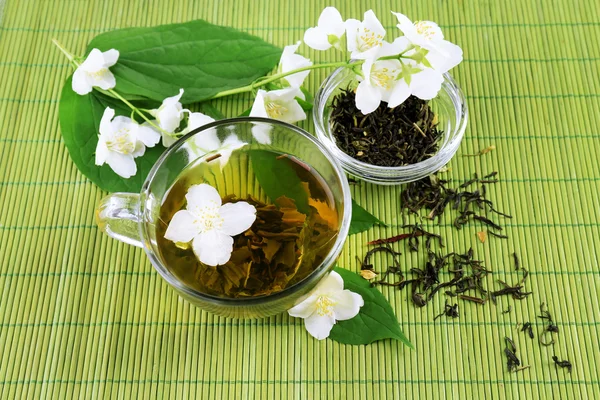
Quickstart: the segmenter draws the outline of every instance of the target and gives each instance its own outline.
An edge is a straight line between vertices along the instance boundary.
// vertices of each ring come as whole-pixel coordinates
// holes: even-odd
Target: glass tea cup
[[[195,130],[180,139],[163,153],[149,173],[139,194],[127,193],[115,193],[101,200],[96,211],[96,221],[101,230],[113,238],[135,246],[142,247],[156,270],[162,277],[179,295],[198,307],[218,315],[237,318],[261,318],[280,313],[292,307],[297,300],[311,290],[333,267],[347,238],[351,217],[351,198],[348,182],[342,169],[330,151],[308,133],[297,127],[280,121],[262,118],[234,118],[211,123]],[[218,297],[196,290],[174,275],[165,263],[157,243],[157,226],[159,222],[161,205],[169,191],[184,169],[203,160],[207,162],[217,155],[245,150],[267,150],[292,156],[316,171],[331,193],[339,223],[338,232],[333,245],[322,261],[306,278],[276,293],[257,297],[235,298]],[[242,198],[249,193],[248,172],[250,167],[247,157],[238,159],[236,164],[229,170],[234,172],[216,180],[215,174],[199,177],[205,182],[216,188],[221,195],[233,193]],[[197,143],[202,143],[203,135],[214,140],[215,134],[222,146],[199,156]],[[227,144],[233,136],[243,147],[236,146],[232,149]]]

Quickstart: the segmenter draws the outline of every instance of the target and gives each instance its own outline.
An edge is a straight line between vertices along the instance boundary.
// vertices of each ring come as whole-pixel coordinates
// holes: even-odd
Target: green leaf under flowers
[[[149,27],[121,29],[99,34],[88,45],[86,54],[94,48],[104,51],[114,48],[121,52],[117,64],[110,68],[115,76],[117,84],[116,90],[127,99],[139,99],[140,96],[159,101],[177,94],[180,88],[184,88],[185,92],[181,101],[185,104],[206,100],[219,92],[248,85],[272,70],[278,63],[282,50],[256,37],[232,28],[214,25],[202,20],[195,20],[190,22]]]
[[[273,152],[262,150],[250,150],[250,156],[252,167],[258,181],[268,197],[274,202],[278,197],[285,196],[295,201],[298,211],[308,215],[310,211],[308,200],[308,195],[302,184],[302,182],[296,173],[289,164],[289,161],[285,159],[277,159]]]
[[[349,231],[349,235],[356,234],[367,230],[377,224],[385,226],[387,225],[371,214],[359,205],[352,199],[352,218]]]
[[[139,192],[148,173],[157,160],[165,149],[159,144],[152,148],[147,148],[144,155],[135,159],[137,167],[137,172],[135,176],[125,179],[118,175],[106,164],[100,167],[95,164],[95,154],[98,138],[100,121],[106,107],[112,107],[117,115],[130,116],[132,111],[122,103],[95,90],[88,94],[83,96],[76,94],[71,88],[71,78],[69,78],[64,85],[59,106],[59,115],[61,131],[66,146],[72,159],[81,173],[102,189],[111,192]]]
[[[375,341],[389,338],[397,340],[414,349],[414,347],[403,333],[397,319],[391,306],[384,296],[378,289],[371,287],[370,283],[355,273],[341,268],[337,267],[333,270],[340,274],[344,282],[344,288],[361,295],[364,301],[364,306],[360,308],[359,314],[350,320],[338,321],[332,328],[329,338],[338,342],[346,344],[358,345],[371,343]]]

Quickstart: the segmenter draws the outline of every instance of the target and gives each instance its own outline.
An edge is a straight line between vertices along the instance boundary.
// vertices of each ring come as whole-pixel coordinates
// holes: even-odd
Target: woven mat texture
[[[448,38],[465,48],[465,61],[452,73],[468,97],[471,119],[459,154],[473,153],[493,144],[497,149],[481,157],[454,157],[448,176],[457,180],[498,170],[501,182],[487,188],[497,207],[516,216],[502,221],[509,240],[491,238],[482,244],[475,239],[482,226],[473,224],[458,232],[449,218],[431,229],[444,235],[448,251],[466,251],[470,246],[494,273],[494,278],[514,282],[522,276],[515,272],[510,255],[516,251],[530,274],[527,286],[534,294],[524,301],[502,298],[497,306],[460,303],[460,318],[432,320],[443,308],[445,295],[438,296],[427,308],[415,309],[405,291],[383,288],[416,350],[412,352],[397,342],[385,341],[368,346],[346,346],[309,337],[301,321],[284,315],[253,321],[223,319],[199,310],[177,297],[155,272],[142,251],[104,236],[94,224],[94,207],[104,194],[75,169],[61,138],[58,117],[59,92],[71,68],[50,41],[54,37],[77,54],[83,52],[88,41],[98,33],[117,28],[187,21],[197,18],[247,31],[282,47],[302,38],[304,30],[315,23],[325,3],[299,0],[149,1],[0,0],[0,398],[138,398],[275,399],[600,398],[600,274],[598,263],[600,169],[598,144],[600,137],[600,10],[595,0],[510,0],[330,1],[347,17],[359,18],[372,7],[390,32],[396,28],[389,10],[400,11],[414,18],[438,21]],[[396,234],[402,222],[399,198],[401,187],[381,187],[363,183],[352,187],[354,199],[390,225],[349,237],[339,264],[354,271],[360,269],[355,257],[365,255],[366,241]],[[532,321],[536,337],[544,326],[538,316],[540,302],[546,302],[560,329],[555,346],[543,347],[516,329],[516,323]],[[522,362],[532,368],[516,373],[507,372],[503,336],[514,337]],[[251,104],[251,96],[237,96],[213,103],[228,116],[236,116]],[[403,269],[420,265],[423,255],[411,253],[401,243]],[[557,369],[550,358],[555,355],[573,362],[572,374]],[[341,59],[341,54],[304,51],[316,62]],[[310,76],[307,87],[314,93],[328,72],[322,71]],[[314,132],[310,118],[300,126]],[[388,261],[375,259],[381,268]],[[511,313],[500,313],[512,304]]]

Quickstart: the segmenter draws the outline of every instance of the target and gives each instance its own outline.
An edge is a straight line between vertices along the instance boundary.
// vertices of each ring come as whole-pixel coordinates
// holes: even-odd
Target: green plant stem
[[[348,62],[346,61],[342,62],[318,64],[300,68],[290,71],[269,76],[255,82],[249,85],[234,89],[232,89],[220,92],[210,98],[213,99],[235,94],[250,92],[269,83],[299,72],[323,68],[352,67],[364,63],[364,60],[358,60],[353,62]]]
[[[132,104],[113,89],[108,89],[106,91],[127,105],[130,109],[141,117],[153,127],[160,132],[175,138],[175,135],[164,130],[157,125],[151,120],[139,109]],[[75,69],[81,65],[72,53],[71,53],[62,46],[62,44],[55,39],[52,39],[53,44],[67,57],[69,61]]]

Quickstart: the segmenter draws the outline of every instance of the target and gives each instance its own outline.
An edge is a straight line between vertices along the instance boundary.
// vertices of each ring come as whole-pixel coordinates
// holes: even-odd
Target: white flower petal
[[[411,42],[405,37],[403,36],[397,38],[391,43],[384,41],[377,55],[377,58],[382,57],[388,56],[397,55],[406,51],[409,46],[411,46]]]
[[[328,295],[344,290],[344,285],[343,280],[340,274],[332,270],[329,275],[321,280],[313,290],[311,294],[318,295]]]
[[[101,135],[111,135],[114,131],[111,122],[115,114],[115,112],[113,108],[107,107],[104,111],[103,115],[100,122],[99,131]]]
[[[364,301],[362,296],[349,290],[344,290],[332,295],[331,299],[335,301],[334,312],[336,320],[346,320],[354,318],[359,312],[360,308],[364,305]]]
[[[180,100],[184,93],[184,89],[182,88],[180,88],[180,90],[178,94],[174,96],[165,98],[162,103],[162,105],[166,106],[171,105],[175,106],[176,105],[180,102]]]
[[[358,31],[360,27],[361,23],[359,20],[353,19],[347,19],[344,24],[346,30],[347,44],[347,50],[353,52],[357,51],[358,45],[358,40],[357,42],[358,35]]]
[[[293,317],[302,318],[307,318],[311,315],[316,311],[316,301],[318,297],[314,295],[310,295],[290,309],[288,310],[288,314]]]
[[[416,31],[415,27],[413,23],[408,17],[401,13],[393,12],[392,12],[397,18],[399,23],[397,26],[405,35],[413,33]]]
[[[117,116],[112,119],[111,126],[113,130],[113,131],[117,132],[121,130],[125,130],[129,131],[138,129],[137,128],[137,123],[133,122],[131,118],[123,116]]]
[[[437,23],[430,21],[420,21],[414,24],[417,32],[424,32],[420,35],[426,39],[434,43],[438,42],[444,39],[444,36],[441,29]]]
[[[117,61],[119,57],[119,51],[115,49],[111,49],[103,53],[104,65],[106,67],[108,67],[113,66]]]
[[[199,234],[199,235],[194,238],[192,243],[193,251],[201,262],[210,266],[216,266],[225,264],[230,260],[233,247],[233,238],[223,233],[213,230]]]
[[[182,118],[181,111],[177,107],[172,105],[162,106],[157,113],[156,117],[159,122],[160,127],[164,130],[170,132],[174,132],[179,126]]]
[[[318,340],[322,340],[328,337],[335,323],[335,320],[333,316],[325,315],[321,316],[316,312],[304,320],[305,322],[305,326],[310,335],[314,337]]]
[[[196,217],[187,210],[179,210],[172,218],[164,235],[165,239],[175,242],[187,243],[191,241],[194,237],[198,235],[200,231],[199,227],[194,222]]]
[[[100,137],[96,148],[95,159],[95,164],[99,166],[103,165],[106,161],[107,158],[109,154],[109,149],[108,149],[104,140],[102,137]]]
[[[87,72],[96,72],[103,68],[105,68],[105,64],[104,57],[102,53],[99,49],[95,48],[91,50],[86,59],[80,66],[81,69]]]
[[[442,74],[453,68],[461,62],[463,58],[463,52],[460,47],[450,42],[444,40],[437,44],[438,50],[430,50],[426,57],[433,68]]]
[[[221,197],[215,188],[207,184],[202,184],[192,185],[188,190],[186,195],[187,205],[187,210],[198,216],[202,208],[207,207],[220,207],[222,203]]]
[[[139,126],[137,133],[137,139],[144,143],[148,147],[153,147],[161,140],[161,134],[147,121]]]
[[[87,73],[81,68],[77,68],[73,75],[72,82],[72,87],[73,91],[80,95],[84,95],[90,93],[93,89],[92,81]]]
[[[226,166],[232,153],[242,147],[246,145],[247,143],[240,141],[236,134],[232,133],[224,140],[220,148],[219,152],[221,155],[218,159],[222,170]]]
[[[251,130],[254,138],[258,143],[266,145],[271,145],[271,140],[270,133],[272,129],[272,126],[260,123],[253,123]]]
[[[355,99],[357,108],[365,115],[370,113],[376,110],[379,106],[381,102],[381,93],[378,89],[371,86],[367,80],[365,80],[358,85]]]
[[[215,121],[216,120],[202,113],[199,112],[189,113],[188,125],[187,130],[188,128],[188,132],[198,128]]]
[[[136,158],[144,155],[146,148],[146,147],[142,141],[137,140],[135,144],[135,146],[134,151],[130,154],[135,158]]]
[[[309,66],[313,64],[310,60],[300,55],[294,53],[300,44],[300,40],[296,45],[285,46],[280,62],[281,72],[285,73],[290,71]],[[293,87],[300,87],[311,71],[302,71],[285,77],[284,79]]]
[[[137,167],[133,157],[131,154],[123,154],[115,152],[110,152],[106,158],[106,162],[111,168],[115,173],[124,178],[128,178],[136,174],[137,170]]]
[[[368,29],[376,35],[385,36],[385,29],[372,10],[369,10],[364,13],[364,18],[363,23],[364,27]]]
[[[116,80],[113,74],[107,69],[100,75],[100,79],[95,80],[94,85],[95,86],[99,87],[104,90],[108,90],[114,88],[116,84]]]
[[[288,104],[288,111],[281,120],[285,122],[292,123],[299,122],[297,121],[305,120],[307,117],[305,112],[300,105],[296,100],[291,100]]]
[[[217,135],[217,131],[213,129],[209,129],[201,132],[195,135],[192,140],[198,156],[199,158],[205,154],[220,148],[221,147],[221,143]]]
[[[252,225],[256,219],[256,208],[248,203],[241,201],[240,202],[224,204],[219,210],[219,214],[223,219],[223,224],[220,229],[221,232],[231,236],[235,236],[248,230]]]
[[[266,110],[265,103],[265,96],[267,92],[261,89],[258,91],[254,102],[249,115],[251,116],[268,118],[268,114]]]
[[[306,44],[313,49],[322,51],[327,50],[332,47],[332,46],[328,39],[328,34],[322,29],[318,27],[312,27],[307,29],[304,35],[303,39]]]
[[[304,96],[299,88],[293,87],[288,88],[280,89],[267,92],[265,97],[266,99],[279,100],[286,102],[292,101],[296,97],[300,97],[304,98]]]
[[[161,132],[162,143],[164,147],[168,148],[169,147],[176,143],[178,139],[177,138],[163,132]]]
[[[342,17],[340,13],[335,7],[329,6],[324,9],[320,15],[317,26],[326,32],[325,33],[337,36],[338,38],[342,36],[345,31],[344,22]]]
[[[410,88],[413,95],[423,100],[430,100],[437,96],[444,79],[440,73],[432,69],[428,68],[413,75],[411,81]]]
[[[388,99],[388,107],[393,108],[403,103],[411,94],[411,90],[404,80],[401,80],[396,83]]]

